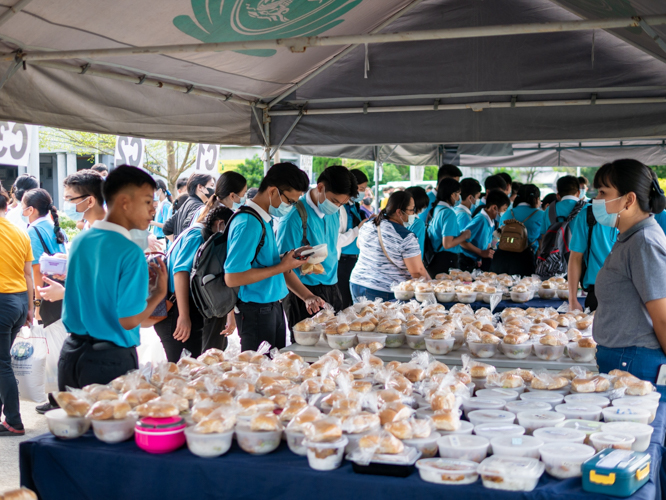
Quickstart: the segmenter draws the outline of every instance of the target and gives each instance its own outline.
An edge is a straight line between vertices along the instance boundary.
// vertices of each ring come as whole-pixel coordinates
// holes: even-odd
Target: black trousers
[[[155,330],[160,338],[162,344],[169,362],[177,362],[180,358],[183,349],[187,349],[191,354],[192,357],[198,357],[202,352],[202,339],[204,324],[204,319],[195,305],[191,296],[189,298],[189,309],[191,325],[190,337],[184,342],[174,339],[173,334],[176,329],[179,312],[177,303],[174,304],[164,320],[154,325]]]
[[[463,254],[460,254],[459,259],[459,267],[462,271],[471,272],[478,268],[477,261],[476,259],[473,259]]]
[[[252,350],[256,351],[261,343],[264,341],[268,342],[272,347],[284,348],[286,344],[286,327],[282,303],[278,301],[270,303],[247,303],[238,301],[236,307],[238,311],[235,315],[242,351]]]
[[[66,387],[81,388],[92,383],[107,384],[117,377],[138,368],[138,357],[135,347],[125,348],[106,341],[100,341],[91,337],[72,334],[64,342],[58,362],[58,385],[60,391],[65,391]]]
[[[295,324],[313,315],[308,312],[304,302],[294,294],[290,292],[284,301],[284,308],[289,326],[291,332]],[[321,285],[309,286],[305,286],[315,295],[321,298],[333,307],[336,312],[342,310],[342,298],[337,285]]]
[[[491,261],[490,271],[500,274],[505,273],[510,275],[531,276],[535,271],[535,258],[531,248],[527,248],[524,252],[511,252],[499,249],[495,252],[494,257]]]
[[[225,350],[228,344],[228,340],[227,337],[220,334],[226,325],[226,318],[204,318],[202,337],[202,352],[203,352],[211,348],[215,348]]]
[[[352,271],[358,259],[358,255],[348,255],[342,254],[338,264],[338,281],[337,285],[342,299],[341,310],[351,306],[353,303],[350,287],[349,279]]]
[[[436,275],[443,273],[448,273],[451,268],[458,268],[459,264],[459,254],[442,250],[441,252],[436,252],[431,262],[427,267],[428,274],[434,279]]]
[[[585,308],[590,308],[591,311],[595,311],[598,307],[598,303],[595,292],[595,286],[590,284],[587,291],[587,295],[585,301]]]
[[[19,428],[22,424],[20,413],[18,386],[11,362],[11,348],[21,327],[25,324],[28,313],[29,305],[27,292],[9,294],[0,293],[0,404],[8,425]]]

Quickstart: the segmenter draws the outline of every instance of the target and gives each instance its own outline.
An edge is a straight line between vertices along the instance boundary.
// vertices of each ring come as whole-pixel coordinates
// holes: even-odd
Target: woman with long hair
[[[162,241],[166,239],[162,229],[171,211],[173,200],[165,182],[161,179],[156,179],[157,188],[154,194],[154,201],[158,204],[156,211],[155,220],[151,222],[151,231],[156,238]]]

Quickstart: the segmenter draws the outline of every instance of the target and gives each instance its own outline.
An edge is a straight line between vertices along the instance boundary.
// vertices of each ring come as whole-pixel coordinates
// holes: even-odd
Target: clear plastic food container
[[[311,346],[317,344],[321,336],[321,331],[319,330],[308,332],[302,332],[293,330],[294,338],[297,344],[305,346]]]
[[[470,352],[474,357],[481,358],[489,358],[494,356],[497,352],[498,346],[499,344],[482,343],[468,342],[468,347]]]
[[[544,443],[557,442],[570,442],[584,444],[587,437],[586,433],[582,431],[570,428],[560,427],[545,427],[537,429],[533,432],[534,437],[541,439]]]
[[[601,430],[602,423],[596,421],[574,420],[566,420],[561,423],[556,425],[556,427],[561,428],[567,428],[581,431],[586,434],[586,438],[584,444],[591,445],[589,438],[591,434],[598,432]]]
[[[480,462],[486,457],[490,443],[488,439],[480,436],[470,435],[462,435],[458,434],[454,435],[443,436],[437,440],[440,457],[462,460],[468,460],[476,462]]]
[[[478,398],[492,399],[497,400],[501,399],[507,402],[518,400],[519,394],[517,391],[511,389],[495,388],[490,389],[484,389],[477,391],[476,396]]]
[[[312,442],[307,440],[303,443],[307,450],[308,465],[313,469],[321,471],[328,471],[336,469],[341,465],[345,449],[348,443],[348,438],[344,436],[333,442]]]
[[[617,422],[615,421],[631,422],[647,424],[652,415],[650,410],[640,407],[624,407],[610,406],[602,410],[603,416],[605,422]]]
[[[441,436],[454,435],[472,435],[475,426],[471,423],[467,421],[461,420],[459,429],[455,431],[440,431],[442,430],[437,431]]]
[[[492,441],[493,438],[506,436],[511,437],[517,437],[525,434],[525,430],[522,426],[514,424],[494,423],[477,424],[474,428],[474,432],[475,434],[486,438]]]
[[[545,427],[552,427],[565,420],[565,416],[559,413],[552,411],[545,411],[541,412],[521,412],[517,414],[518,423],[526,429],[526,434],[531,435],[537,429]]]
[[[550,288],[546,289],[542,287],[540,287],[538,291],[538,294],[541,299],[551,300],[557,298],[557,290],[555,289]]]
[[[504,410],[506,403],[506,401],[502,399],[494,399],[475,397],[473,397],[463,401],[463,408],[466,418],[471,411],[480,410]]]
[[[549,403],[538,401],[520,400],[507,402],[506,406],[506,410],[516,414],[523,411],[548,411],[552,409],[552,407]]]
[[[445,339],[434,339],[427,337],[425,339],[425,343],[427,351],[433,354],[438,355],[442,355],[447,354],[452,351],[456,340],[452,337]]]
[[[632,447],[636,440],[635,436],[628,434],[604,432],[600,432],[590,435],[590,442],[597,452],[601,451],[608,448],[627,450],[632,450]]]
[[[426,348],[425,337],[425,333],[420,335],[405,335],[406,342],[409,347],[415,350],[425,350]]]
[[[405,333],[399,333],[397,334],[386,334],[386,338],[385,345],[386,348],[397,348],[401,347],[404,343],[405,339]]]
[[[284,434],[285,434],[288,446],[290,450],[295,454],[301,456],[306,456],[307,451],[304,445],[304,441],[305,437],[303,433],[290,431],[287,429]]]
[[[569,290],[567,289],[558,289],[557,291],[557,295],[560,300],[569,300]]]
[[[495,489],[510,491],[523,491],[528,492],[534,490],[540,478],[544,471],[544,464],[537,459],[524,457],[508,457],[495,455],[484,460],[478,468],[478,472],[481,476],[484,488]]]
[[[610,405],[610,400],[604,396],[600,396],[596,394],[571,394],[564,397],[564,402],[570,404],[589,404],[601,407],[602,409]]]
[[[63,408],[49,411],[45,414],[49,431],[55,436],[62,439],[72,439],[77,438],[86,433],[89,429],[91,425],[91,421],[84,417],[69,417]]]
[[[355,346],[356,344],[356,333],[344,333],[346,334],[326,335],[327,341],[329,345],[333,349],[346,350]]]
[[[470,304],[477,301],[477,295],[476,291],[471,293],[456,293],[456,297],[458,302],[465,304]]]
[[[656,416],[656,413],[659,406],[659,401],[654,401],[653,399],[644,397],[636,397],[632,398],[621,398],[613,400],[612,406],[620,408],[644,408],[651,412],[647,423],[649,424],[653,422]]]
[[[502,352],[509,358],[512,359],[524,359],[528,357],[531,353],[533,344],[529,342],[521,344],[507,344],[503,342],[500,344]]]
[[[555,405],[555,411],[564,415],[566,419],[574,420],[572,419],[595,421],[599,421],[602,413],[602,408],[599,406],[583,403],[567,403],[563,404]]]
[[[548,391],[530,391],[520,395],[520,399],[524,401],[535,402],[547,403],[551,405],[551,408],[553,408],[557,405],[563,403],[564,396],[556,392]]]
[[[261,455],[269,453],[277,449],[281,441],[282,431],[252,431],[247,428],[236,426],[236,438],[238,443],[241,448],[248,453],[256,455]]]
[[[525,292],[520,292],[512,291],[511,290],[510,295],[512,301],[518,303],[523,303],[528,302],[531,298],[531,294],[529,291]]]
[[[582,444],[572,443],[564,442],[566,443],[552,443],[544,444],[540,449],[541,458],[545,465],[546,470],[550,475],[559,479],[563,479],[581,476],[581,464],[596,454],[595,450],[590,446]]]
[[[493,424],[513,424],[517,416],[511,412],[503,410],[476,410],[470,412],[467,416],[470,422],[474,425],[478,425],[490,423]]]
[[[95,436],[101,441],[111,444],[128,440],[134,435],[135,425],[137,420],[135,416],[129,416],[124,419],[118,420],[93,420],[92,425]]]
[[[494,454],[500,456],[525,457],[539,459],[539,448],[544,444],[541,439],[531,436],[521,436],[504,436],[493,438],[491,444]]]
[[[646,450],[649,446],[651,436],[654,430],[652,426],[645,424],[630,422],[613,422],[602,424],[600,428],[602,432],[626,434],[633,435],[636,439],[632,446],[632,450],[642,452]]]
[[[471,484],[477,481],[478,477],[477,469],[479,465],[477,462],[462,460],[439,458],[424,458],[416,461],[416,467],[419,471],[420,476],[423,481],[437,484],[458,485],[462,485]]]
[[[584,363],[594,361],[596,352],[596,347],[579,347],[576,342],[572,342],[567,345],[567,351],[570,358],[575,362]]]
[[[555,346],[545,345],[538,343],[533,344],[535,355],[541,359],[547,361],[553,361],[558,359],[562,357],[564,353],[565,346]]]
[[[393,291],[393,292],[396,299],[400,301],[408,301],[415,297],[413,296],[415,295],[414,291],[396,290]]]
[[[385,346],[387,337],[388,334],[384,334],[372,332],[365,332],[361,333],[357,333],[357,339],[359,344],[364,344],[362,343],[368,344],[372,342],[378,342]]]
[[[187,442],[187,446],[191,453],[200,457],[209,458],[218,457],[228,452],[232,443],[234,430],[222,433],[216,433],[204,434],[195,432],[193,427],[189,427],[185,429],[185,435]]]
[[[437,292],[435,293],[437,301],[441,303],[447,303],[454,302],[456,298],[456,293],[454,292]]]
[[[434,302],[436,301],[435,293],[433,292],[421,292],[415,291],[415,299],[419,302],[431,301]]]
[[[464,345],[465,341],[464,336],[464,332],[460,330],[455,330],[453,336],[455,340],[453,348],[453,350],[455,350],[459,349]]]
[[[441,433],[433,431],[427,438],[421,438],[407,439],[403,440],[404,445],[415,448],[421,452],[421,457],[426,458],[436,457],[438,450],[437,440],[441,437]]]

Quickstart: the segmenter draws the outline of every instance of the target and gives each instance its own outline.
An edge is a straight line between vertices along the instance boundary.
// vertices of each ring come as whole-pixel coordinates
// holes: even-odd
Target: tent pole
[[[15,15],[28,5],[32,0],[19,0],[16,4],[8,8],[8,10],[3,13],[0,17],[0,26],[4,25],[7,22]]]
[[[273,157],[282,146],[286,140],[291,134],[294,129],[301,119],[303,115],[301,112],[286,133],[279,144],[271,154],[270,157],[273,158]]]
[[[376,213],[379,213],[380,204],[379,195],[379,176],[381,165],[380,167],[379,154],[379,147],[375,145],[374,150],[374,155],[375,159],[374,166],[374,189],[375,207]]]
[[[645,20],[641,19],[640,21],[640,25],[643,30],[649,37],[653,39],[658,46],[662,49],[662,51],[666,52],[666,43],[656,32]]]
[[[299,37],[269,40],[254,40],[231,42],[167,45],[105,49],[72,50],[68,51],[36,51],[21,55],[24,61],[75,59],[84,59],[88,58],[156,54],[204,53],[228,51],[287,48],[293,52],[303,52],[309,47],[336,46],[371,43],[400,43],[412,41],[421,41],[535,34],[639,27],[641,19],[651,25],[666,25],[666,14],[640,17],[611,18],[592,20],[537,23],[414,31],[408,32],[329,36],[325,37]],[[0,60],[9,60],[15,57],[14,53],[0,54]]]
[[[263,135],[265,140],[264,153],[264,176],[266,175],[271,166],[270,163],[271,159],[270,128],[270,118],[268,114],[266,109],[264,109],[264,117],[263,124],[264,130]]]

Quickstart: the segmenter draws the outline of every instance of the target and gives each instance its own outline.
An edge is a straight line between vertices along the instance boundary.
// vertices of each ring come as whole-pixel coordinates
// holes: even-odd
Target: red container
[[[185,444],[186,440],[184,432],[186,425],[184,420],[180,417],[157,418],[145,417],[135,424],[135,440],[138,447],[150,453],[168,453],[176,450]]]

